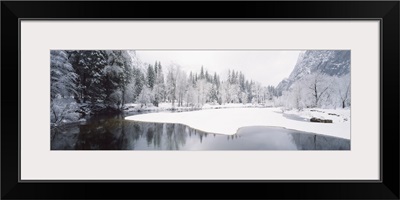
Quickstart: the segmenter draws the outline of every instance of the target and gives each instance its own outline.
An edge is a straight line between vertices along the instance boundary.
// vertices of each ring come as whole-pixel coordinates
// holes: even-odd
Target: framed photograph
[[[113,2],[20,2],[2,1],[2,31],[3,117],[1,165],[1,197],[5,199],[26,198],[76,199],[81,198],[278,198],[286,199],[309,198],[351,198],[399,199],[399,66],[399,1],[376,2],[371,1],[341,2],[322,1],[308,2],[275,2],[269,1],[247,2],[137,2],[133,1]],[[167,194],[145,192],[148,186],[161,188],[166,186],[179,187],[184,192]],[[197,186],[212,186],[207,193],[195,191]],[[265,186],[269,191],[254,191],[254,186]],[[232,192],[220,192],[220,186],[230,187]],[[18,131],[10,124],[18,117]],[[13,83],[18,72],[18,88]],[[186,197],[185,192],[197,194]]]
[[[350,61],[351,54],[350,50],[226,50],[50,50],[50,102],[51,150],[180,150],[226,150],[350,150],[351,70]],[[293,69],[287,80],[277,75]]]

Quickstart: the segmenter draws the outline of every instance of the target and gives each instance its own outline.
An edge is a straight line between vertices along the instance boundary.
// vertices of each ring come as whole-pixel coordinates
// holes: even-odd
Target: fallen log
[[[310,119],[310,122],[327,123],[333,123],[333,121],[329,119],[322,119],[313,117],[313,118]]]

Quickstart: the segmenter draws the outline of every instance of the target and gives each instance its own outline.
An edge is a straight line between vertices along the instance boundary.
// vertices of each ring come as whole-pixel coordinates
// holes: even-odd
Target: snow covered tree
[[[122,51],[122,55],[124,62],[123,68],[124,72],[122,78],[120,86],[122,94],[122,105],[123,105],[127,102],[125,101],[127,98],[127,93],[131,93],[128,90],[128,85],[132,83],[130,82],[133,82],[132,78],[133,68],[135,67],[134,64],[135,60],[137,59],[136,56],[136,52],[131,50],[125,50],[127,51]]]
[[[245,78],[243,73],[241,71],[239,74],[239,79],[240,91],[243,92],[245,91]]]
[[[212,85],[205,80],[206,79],[202,79],[197,81],[196,86],[198,97],[198,101],[197,101],[200,106],[204,105],[206,103],[208,96],[210,92],[211,86]]]
[[[230,98],[232,99],[230,99],[231,101],[229,102],[234,103],[239,103],[239,96],[241,93],[240,94],[240,89],[238,84],[234,84],[229,86]]]
[[[104,98],[103,102],[106,108],[116,109],[117,110],[121,108],[123,103],[123,91],[127,83],[125,81],[125,73],[130,73],[125,70],[130,67],[124,65],[127,65],[126,59],[123,55],[124,51],[106,51],[108,59],[107,64],[109,64],[103,68],[101,80],[104,93]]]
[[[209,102],[213,103],[217,103],[218,101],[218,89],[216,84],[213,83],[212,82],[211,87],[209,91]]]
[[[75,95],[76,93],[76,81],[78,76],[72,66],[68,60],[68,56],[67,52],[59,50],[51,50],[50,55],[50,72],[51,80],[50,84],[51,92],[51,99],[54,99],[58,95],[64,96]]]
[[[231,76],[231,72],[229,68],[228,70],[227,79],[227,81],[230,85],[232,81],[230,80],[232,80]]]
[[[150,65],[148,65],[147,72],[147,86],[151,89],[153,89],[155,82],[155,72],[152,66]]]
[[[262,103],[266,106],[267,106],[267,104],[272,105],[270,104],[272,101],[273,95],[269,93],[271,92],[269,91],[268,87],[262,87]]]
[[[80,114],[75,111],[79,108],[74,98],[68,97],[62,97],[58,94],[55,98],[51,99],[50,110],[50,118],[52,125],[57,125],[69,122],[77,121],[79,119],[80,115]]]
[[[331,82],[330,77],[324,74],[320,73],[313,73],[303,78],[303,79],[306,83],[306,87],[310,90],[313,97],[314,102],[313,107],[319,107],[322,100],[323,101],[328,95],[328,90],[331,86]]]
[[[193,71],[190,71],[188,79],[189,79],[188,82],[188,84],[192,85],[190,86],[195,86],[195,82],[196,84],[194,76],[192,72]]]
[[[188,84],[187,92],[186,92],[185,96],[186,106],[190,106],[192,107],[197,106],[199,105],[198,100],[199,99],[198,96],[197,89],[192,84]]]
[[[253,104],[257,104],[261,103],[262,93],[262,88],[260,83],[254,83],[254,84],[252,88],[253,97],[252,102]]]
[[[267,85],[268,94],[267,96],[268,100],[272,100],[274,96],[278,96],[277,92],[274,86],[269,85],[268,87]]]
[[[199,79],[204,79],[205,77],[203,65],[201,68],[200,75]]]
[[[351,89],[350,78],[350,74],[345,75],[340,77],[335,77],[334,80],[335,90],[338,98],[340,102],[340,106],[343,108],[350,106],[351,96]]]
[[[245,86],[245,92],[248,96],[247,95],[247,100],[248,102],[252,102],[253,94],[252,86],[253,88],[253,83],[247,80],[246,79]]]
[[[167,87],[166,91],[168,99],[171,101],[173,107],[175,106],[176,94],[177,93],[176,90],[177,72],[178,70],[177,71],[178,66],[176,66],[173,64],[169,66],[166,79],[167,79],[166,81]]]
[[[183,101],[187,91],[188,85],[186,74],[186,73],[178,68],[176,74],[176,95],[178,102],[178,106],[183,106]]]
[[[182,71],[180,66],[176,64],[173,64],[169,66],[169,67],[167,75],[167,94],[168,98],[171,102],[173,107],[175,106],[175,100],[178,100],[178,106],[182,106],[185,95],[186,91],[187,93],[187,88],[188,84],[186,75],[184,71]]]
[[[134,70],[133,68],[133,78],[134,86],[133,97],[134,101],[136,101],[138,97],[141,93],[144,86],[144,79],[145,81],[144,75],[139,68],[135,68]]]
[[[207,82],[211,82],[211,79],[207,70],[206,70],[205,74],[205,78]]]
[[[51,50],[50,53],[50,78],[51,76],[50,85],[50,115],[51,123],[56,125],[68,121],[75,121],[79,118],[79,114],[75,112],[78,107],[75,100],[73,98],[76,94],[76,85],[75,85],[77,77],[78,77],[68,59],[68,54],[66,51],[58,50]]]
[[[158,63],[156,60],[154,67],[155,79],[157,77],[158,71]]]
[[[239,77],[237,70],[236,73],[233,69],[229,75],[228,73],[228,80],[230,84],[237,84],[239,83],[239,79],[238,75]]]
[[[155,71],[157,71],[155,79],[154,88],[153,87],[154,93],[154,99],[153,104],[157,107],[159,103],[165,100],[165,87],[164,76],[160,62],[153,68],[158,69]]]
[[[218,75],[217,75],[215,71],[213,78],[213,83],[216,85],[217,89],[220,85],[220,79]]]
[[[307,91],[308,89],[304,86],[306,86],[304,81],[297,81],[297,82],[293,84],[288,92],[284,92],[286,93],[284,95],[286,99],[285,102],[285,106],[288,108],[295,108],[299,110],[301,110],[305,107],[311,103],[306,99],[311,96],[309,96],[309,91]]]
[[[304,107],[332,107],[334,103],[334,91],[332,85],[332,77],[321,73],[312,73],[300,79],[293,83],[289,91],[282,92],[282,100],[286,107],[301,109]]]
[[[246,92],[241,92],[241,96],[240,97],[241,101],[243,104],[247,104],[248,103],[247,100],[248,100],[247,96],[248,96]]]
[[[135,93],[136,85],[134,80],[132,80],[132,82],[131,80],[127,86],[126,86],[125,90],[125,94],[123,96],[125,104],[126,103],[134,103],[135,101]]]
[[[232,98],[231,97],[230,87],[230,83],[227,81],[221,83],[220,95],[219,99],[220,97],[221,104],[223,104],[230,103]]]
[[[108,56],[106,52],[97,50],[96,51],[82,50],[76,51],[70,51],[70,56],[69,60],[78,75],[77,84],[77,101],[84,103],[89,102],[95,104],[103,101],[105,97],[103,85],[101,81],[103,77],[103,70],[107,64]]]
[[[137,98],[137,102],[141,104],[142,106],[146,106],[149,102],[150,103],[153,98],[151,90],[147,85],[144,85],[142,88],[142,89],[140,93]]]

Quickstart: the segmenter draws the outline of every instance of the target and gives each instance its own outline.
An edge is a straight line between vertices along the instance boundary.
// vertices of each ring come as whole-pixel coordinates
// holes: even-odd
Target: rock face
[[[310,122],[314,122],[325,123],[333,123],[333,121],[329,119],[322,119],[313,117],[313,118],[310,119]]]
[[[306,75],[316,72],[321,72],[331,76],[341,76],[350,73],[350,62],[351,50],[308,50],[300,54],[297,62],[293,70],[288,78],[281,81],[276,88],[279,93],[288,89],[289,89],[292,84]]]

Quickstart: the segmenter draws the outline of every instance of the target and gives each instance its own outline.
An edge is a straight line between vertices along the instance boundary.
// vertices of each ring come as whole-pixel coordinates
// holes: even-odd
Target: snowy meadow
[[[88,50],[52,50],[50,54],[51,68],[50,106],[51,150],[246,150],[350,150],[351,98],[350,69],[350,51],[342,50],[278,51],[202,51]]]

